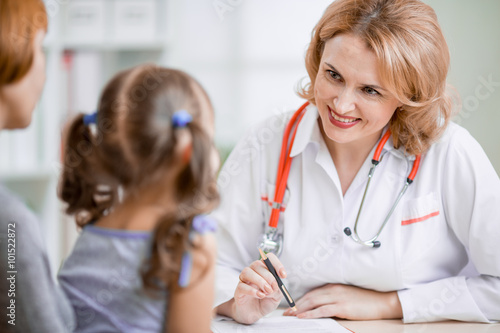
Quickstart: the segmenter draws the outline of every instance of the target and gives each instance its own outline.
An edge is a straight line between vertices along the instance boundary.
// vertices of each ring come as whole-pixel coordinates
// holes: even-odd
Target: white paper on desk
[[[281,332],[292,333],[316,332],[314,333],[338,333],[351,332],[336,322],[335,320],[326,318],[318,319],[301,319],[291,316],[275,316],[263,318],[259,321],[251,325],[246,325],[240,324],[229,318],[218,316],[217,319],[213,320],[211,326],[212,333],[267,333]]]

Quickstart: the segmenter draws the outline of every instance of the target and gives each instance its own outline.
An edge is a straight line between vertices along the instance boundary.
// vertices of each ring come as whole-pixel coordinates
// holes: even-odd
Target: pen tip
[[[266,255],[265,254],[262,250],[261,248],[258,248],[260,254],[262,259],[265,259],[263,260],[267,259]]]
[[[291,308],[292,310],[292,311],[296,312],[297,310],[296,306],[295,306]]]

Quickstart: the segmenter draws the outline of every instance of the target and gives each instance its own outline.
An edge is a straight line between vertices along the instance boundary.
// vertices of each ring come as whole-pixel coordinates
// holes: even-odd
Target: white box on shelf
[[[113,36],[116,41],[120,43],[133,43],[150,42],[155,41],[157,32],[157,7],[156,0],[115,0],[114,5],[114,21]]]
[[[106,8],[104,0],[74,0],[68,2],[66,10],[65,34],[66,42],[71,44],[76,43],[84,43],[95,44],[104,42],[106,35]]]

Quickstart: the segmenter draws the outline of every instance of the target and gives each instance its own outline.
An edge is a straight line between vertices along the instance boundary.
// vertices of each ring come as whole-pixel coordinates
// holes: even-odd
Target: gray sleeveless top
[[[58,276],[60,284],[73,306],[77,319],[77,327],[75,332],[163,332],[167,306],[167,291],[157,292],[153,295],[144,289],[140,273],[144,260],[149,257],[152,232],[144,232],[101,228],[96,226],[87,225],[83,230],[75,245],[73,251],[63,264]],[[193,222],[193,230],[199,233],[216,230],[213,222],[205,216],[198,216]],[[190,271],[190,264],[189,255],[184,254],[187,260],[183,260],[181,273]]]

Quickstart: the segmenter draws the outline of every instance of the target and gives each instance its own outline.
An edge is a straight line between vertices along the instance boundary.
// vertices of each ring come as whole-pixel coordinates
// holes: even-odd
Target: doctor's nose
[[[344,89],[339,92],[339,93],[335,99],[334,97],[334,105],[336,110],[335,111],[339,114],[345,114],[351,111],[354,111],[356,102],[355,100],[355,96],[354,92],[353,92],[348,89]]]

